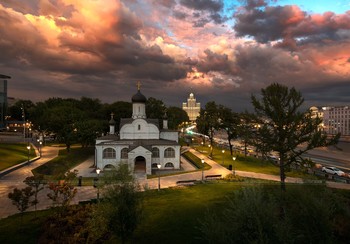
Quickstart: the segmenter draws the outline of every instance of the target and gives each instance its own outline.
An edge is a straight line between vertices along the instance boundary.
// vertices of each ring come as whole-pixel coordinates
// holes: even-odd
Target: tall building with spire
[[[183,103],[182,107],[184,111],[186,111],[189,117],[190,122],[191,121],[195,121],[198,116],[199,116],[200,108],[200,103],[198,102],[196,102],[196,98],[195,98],[193,93],[190,93],[189,97],[187,100],[187,102]]]

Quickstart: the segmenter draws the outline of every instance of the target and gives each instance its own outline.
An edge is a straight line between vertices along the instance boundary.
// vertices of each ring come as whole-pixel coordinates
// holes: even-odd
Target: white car
[[[322,171],[328,174],[336,175],[341,176],[345,175],[345,173],[339,169],[335,167],[331,167],[325,166],[326,167],[322,167]]]

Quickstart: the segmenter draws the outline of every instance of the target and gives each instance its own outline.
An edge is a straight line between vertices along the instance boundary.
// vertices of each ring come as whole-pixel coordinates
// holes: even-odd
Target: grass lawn
[[[226,206],[228,200],[227,197],[237,189],[259,185],[263,185],[276,192],[280,192],[280,184],[272,183],[266,181],[245,179],[245,182],[239,182],[213,181],[212,183],[200,184],[191,187],[162,189],[161,191],[154,190],[144,192],[144,213],[142,221],[136,230],[133,239],[127,243],[165,243],[169,244],[176,243],[205,243],[200,238],[201,234],[198,227],[206,211],[219,212]],[[33,212],[24,214],[23,223],[21,226],[19,214],[0,220],[0,238],[3,243],[35,243],[40,233],[40,228],[45,228],[42,224],[45,216],[49,215],[51,210],[37,211],[37,219]],[[287,184],[287,190],[293,188],[297,188],[301,190],[308,186]],[[350,197],[349,191],[332,190],[346,197]],[[114,238],[106,243],[118,243]]]
[[[227,168],[231,165],[237,170],[262,173],[275,175],[279,175],[279,167],[276,166],[269,162],[261,160],[257,158],[249,156],[245,157],[243,153],[236,153],[232,154],[237,158],[234,162],[229,150],[225,150],[224,154],[221,149],[213,146],[213,160]],[[291,172],[286,172],[286,176],[312,179],[316,179],[317,177],[309,174],[298,171],[289,171]],[[209,147],[203,146],[196,146],[195,149],[207,156],[209,155],[210,151]]]
[[[13,166],[20,163],[24,162],[28,160],[28,153],[27,144],[25,143],[0,143],[0,171]],[[30,154],[30,158],[32,158],[36,157],[35,151],[33,147],[31,147]]]
[[[55,158],[45,164],[38,167],[33,170],[34,175],[35,174],[42,174],[46,176],[53,176],[63,174],[72,168],[78,165],[90,157],[94,154],[94,147],[85,148],[79,147],[74,147],[70,150],[69,154],[66,149],[63,149],[59,151],[58,157]]]

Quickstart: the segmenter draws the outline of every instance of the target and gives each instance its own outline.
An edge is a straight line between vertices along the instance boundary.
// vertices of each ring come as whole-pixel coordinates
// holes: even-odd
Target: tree
[[[231,140],[237,139],[238,135],[238,129],[240,122],[240,118],[239,120],[238,114],[235,113],[230,109],[226,107],[222,106],[220,108],[220,117],[221,119],[220,128],[226,131],[231,155],[233,155],[233,146],[231,142]]]
[[[44,179],[43,175],[38,175],[34,176],[26,177],[26,180],[25,178],[24,183],[33,188],[34,188],[34,198],[35,198],[32,202],[32,203],[35,207],[35,212],[37,209],[38,198],[37,196],[39,191],[43,190],[46,183],[46,182]]]
[[[278,152],[280,160],[279,162],[281,186],[281,190],[285,191],[285,169],[298,159],[302,161],[302,154],[314,148],[337,144],[340,134],[328,139],[326,134],[318,129],[322,120],[318,117],[314,118],[311,117],[311,111],[301,111],[301,107],[304,101],[302,95],[294,88],[289,88],[279,84],[275,83],[261,90],[262,96],[261,100],[252,95],[252,103],[255,109],[256,114],[259,118],[263,118],[267,121],[258,129],[259,140],[268,146],[269,150]]]
[[[197,118],[196,120],[197,126],[197,130],[201,133],[208,136],[211,144],[210,157],[212,157],[213,148],[214,140],[214,134],[216,129],[217,131],[220,127],[221,120],[219,107],[214,101],[210,101],[212,102],[208,102],[205,106],[205,109],[201,109],[200,114]]]
[[[90,221],[91,230],[90,234],[96,239],[103,235],[106,231],[110,231],[120,238],[121,242],[123,243],[131,237],[141,218],[142,212],[142,194],[139,190],[139,186],[133,177],[128,167],[128,165],[122,164],[117,170],[109,172],[104,172],[103,181],[105,184],[102,189],[103,195],[103,200],[98,204],[98,208],[94,213],[95,216]]]
[[[21,213],[21,218],[22,220],[23,213],[28,209],[31,204],[30,202],[30,198],[33,196],[34,192],[31,187],[25,187],[27,188],[20,189],[16,188],[11,192],[8,195],[8,199],[9,197],[12,201],[12,204],[16,206],[17,208]]]
[[[183,123],[184,122],[188,122],[189,120],[189,118],[186,112],[182,109],[178,107],[176,107],[170,106],[172,107],[167,108],[167,112],[168,124],[168,128],[173,130],[178,129],[179,125]]]
[[[252,115],[247,112],[244,112],[239,115],[240,122],[238,128],[238,134],[242,141],[244,145],[244,152],[245,158],[247,155],[247,149],[248,145],[252,145],[254,140],[254,120]]]
[[[151,97],[147,99],[146,106],[146,112],[147,118],[158,119],[159,121],[159,126],[160,124],[162,129],[162,120],[166,112],[166,107],[163,102],[163,101]]]

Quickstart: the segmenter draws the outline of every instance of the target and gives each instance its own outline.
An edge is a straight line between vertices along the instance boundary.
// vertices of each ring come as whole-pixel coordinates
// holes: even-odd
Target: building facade
[[[190,121],[195,121],[198,116],[199,116],[200,110],[200,103],[196,102],[196,98],[195,98],[193,93],[190,93],[189,97],[187,100],[187,104],[185,101],[182,106],[183,110],[187,112],[188,116]]]
[[[323,116],[323,126],[324,130],[326,133],[334,135],[334,134],[341,133],[341,136],[349,136],[350,134],[350,108],[347,106],[340,106],[338,107],[324,107],[322,108]]]
[[[95,167],[105,170],[116,168],[121,164],[128,164],[130,170],[136,173],[152,174],[152,169],[157,169],[157,165],[161,165],[160,170],[175,169],[180,169],[180,146],[178,142],[178,131],[168,130],[166,118],[163,121],[163,129],[160,129],[158,119],[146,119],[145,104],[147,100],[145,96],[140,91],[139,87],[137,92],[132,98],[132,104],[133,112],[131,118],[120,119],[120,130],[116,133],[115,126],[115,122],[112,114],[109,122],[110,130],[108,135],[101,137],[96,140],[95,151]]]
[[[11,78],[11,77],[4,75],[0,74],[0,129],[6,127],[6,123],[5,118],[7,110],[7,80]]]

